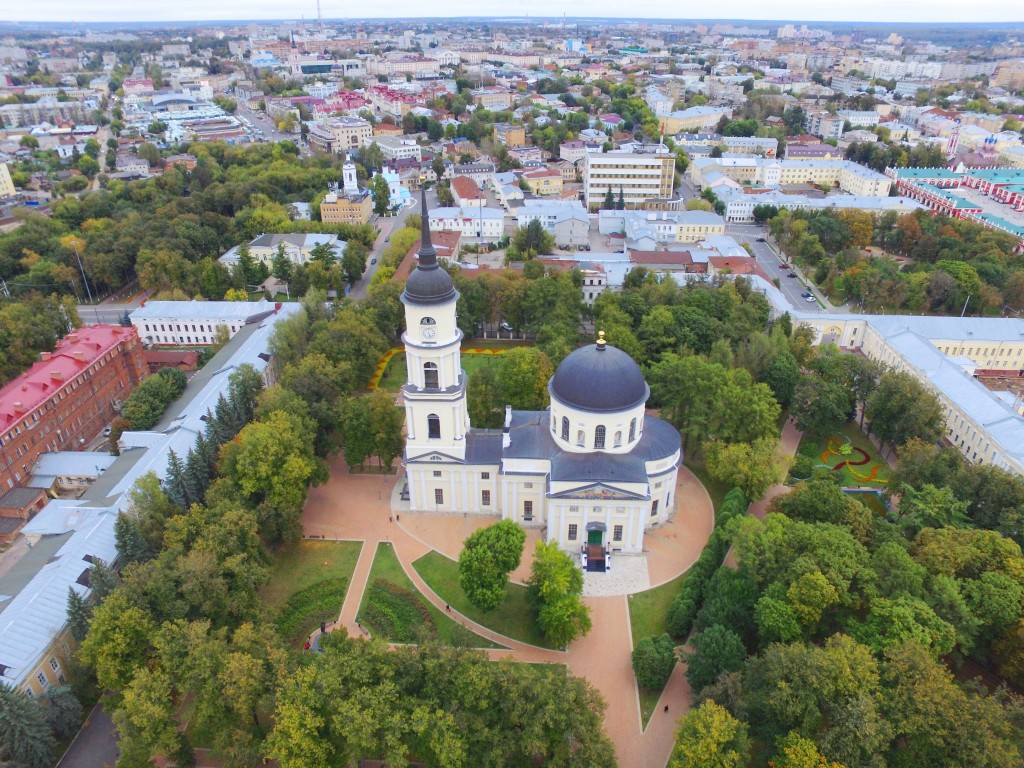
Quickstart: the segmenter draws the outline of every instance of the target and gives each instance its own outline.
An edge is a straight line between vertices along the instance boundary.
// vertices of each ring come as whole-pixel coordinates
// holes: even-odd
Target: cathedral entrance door
[[[588,545],[603,545],[603,539],[604,531],[600,530],[588,530]]]

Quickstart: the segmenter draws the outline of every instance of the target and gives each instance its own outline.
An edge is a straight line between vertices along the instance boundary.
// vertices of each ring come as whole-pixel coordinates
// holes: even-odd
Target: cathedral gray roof
[[[643,403],[649,398],[650,390],[637,363],[625,352],[600,340],[596,343],[576,350],[562,361],[548,385],[550,395],[562,403],[576,409],[594,412],[615,412],[627,410]]]

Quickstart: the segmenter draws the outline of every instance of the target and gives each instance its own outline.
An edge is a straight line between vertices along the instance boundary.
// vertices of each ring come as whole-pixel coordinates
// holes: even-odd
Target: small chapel
[[[612,553],[642,554],[645,531],[667,521],[674,512],[677,475],[682,460],[681,437],[673,425],[644,412],[650,391],[639,366],[629,355],[603,340],[575,350],[562,361],[548,383],[550,406],[544,411],[519,411],[507,406],[502,430],[472,428],[467,407],[467,376],[460,363],[463,335],[456,322],[458,294],[448,273],[440,265],[431,240],[424,192],[421,246],[401,298],[405,308],[406,330],[403,335],[408,379],[402,390],[407,432],[404,462],[411,511],[493,515],[543,530],[545,539],[574,554],[579,553],[587,571],[604,571]]]

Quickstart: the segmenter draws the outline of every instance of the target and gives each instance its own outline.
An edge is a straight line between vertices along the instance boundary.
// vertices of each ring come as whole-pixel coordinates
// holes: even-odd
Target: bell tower
[[[436,453],[462,463],[466,453],[466,435],[470,427],[466,398],[466,376],[461,367],[460,349],[463,335],[456,322],[456,306],[459,296],[448,273],[438,264],[436,251],[431,242],[425,188],[422,193],[422,219],[421,244],[417,255],[418,263],[409,275],[401,299],[405,307],[406,330],[403,335],[407,367],[407,382],[402,391],[407,425],[406,461]],[[414,484],[410,482],[412,498],[416,509]],[[414,468],[409,467],[410,481]]]

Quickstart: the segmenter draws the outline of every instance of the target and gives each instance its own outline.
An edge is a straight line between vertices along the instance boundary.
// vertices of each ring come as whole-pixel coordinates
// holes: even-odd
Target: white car
[[[805,298],[806,303],[817,303],[817,299],[812,295]]]

